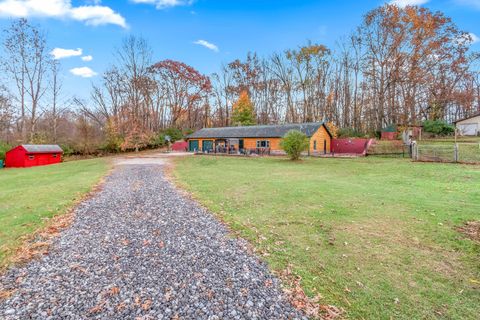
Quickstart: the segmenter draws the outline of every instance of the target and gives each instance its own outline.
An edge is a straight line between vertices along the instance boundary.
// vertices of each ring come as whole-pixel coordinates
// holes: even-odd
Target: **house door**
[[[199,144],[198,140],[189,140],[189,151],[191,152],[198,151],[199,149]]]
[[[325,138],[324,140],[324,154],[328,153],[327,152],[327,142]]]
[[[205,140],[202,143],[202,150],[205,152],[212,151],[213,149],[213,141]]]
[[[244,141],[245,140],[241,139],[239,141],[239,150],[245,149],[244,148]]]

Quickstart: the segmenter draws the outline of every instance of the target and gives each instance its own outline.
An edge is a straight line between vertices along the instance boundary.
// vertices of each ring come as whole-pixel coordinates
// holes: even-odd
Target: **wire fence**
[[[412,149],[412,159],[416,161],[443,162],[464,163],[480,163],[480,143],[455,143],[453,144],[415,144]]]

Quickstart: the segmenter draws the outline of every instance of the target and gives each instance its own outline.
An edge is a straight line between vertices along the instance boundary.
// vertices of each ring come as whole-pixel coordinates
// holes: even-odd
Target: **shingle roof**
[[[306,136],[310,137],[323,125],[323,121],[318,123],[285,124],[283,125],[270,125],[248,126],[232,127],[210,128],[204,128],[188,136],[189,139],[196,138],[278,138],[282,138],[289,130],[298,130],[304,133]]]
[[[62,153],[63,151],[60,146],[56,145],[38,145],[22,144],[24,145],[20,145],[29,153]]]

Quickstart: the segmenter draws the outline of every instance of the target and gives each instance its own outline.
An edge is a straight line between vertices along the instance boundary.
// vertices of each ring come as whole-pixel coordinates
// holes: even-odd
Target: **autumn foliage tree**
[[[208,98],[212,88],[209,77],[203,75],[193,67],[181,62],[170,60],[164,60],[153,65],[148,69],[154,78],[155,78],[160,91],[164,94],[163,98],[163,102],[170,112],[170,117],[171,126],[189,128],[194,127],[199,124],[204,124],[208,123],[209,112],[208,103]]]
[[[4,33],[0,65],[8,79],[8,92],[0,95],[0,139],[11,143],[35,139],[47,143],[68,143],[79,147],[80,152],[94,150],[92,143],[107,149],[137,149],[160,145],[151,142],[169,128],[195,130],[203,127],[218,126],[312,122],[328,121],[330,130],[361,136],[378,134],[379,130],[391,124],[403,125],[420,124],[427,120],[449,122],[480,112],[480,54],[473,51],[471,34],[460,29],[448,16],[424,7],[412,6],[400,7],[390,4],[386,4],[366,13],[360,26],[330,48],[320,43],[308,42],[303,45],[262,57],[251,51],[244,59],[236,59],[222,66],[217,73],[207,76],[187,64],[172,60],[164,60],[154,64],[154,52],[143,38],[132,36],[127,37],[114,53],[111,67],[104,72],[93,88],[90,100],[73,99],[75,107],[67,111],[65,102],[60,105],[55,69],[50,75],[50,61],[44,34],[22,19],[13,23]]]
[[[240,93],[239,98],[232,108],[233,112],[232,117],[232,124],[239,126],[250,126],[256,124],[256,122],[253,103],[252,103],[246,90],[245,90]]]

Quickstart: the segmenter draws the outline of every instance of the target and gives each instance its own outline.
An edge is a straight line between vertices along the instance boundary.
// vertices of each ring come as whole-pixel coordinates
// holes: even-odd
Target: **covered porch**
[[[239,138],[219,138],[212,140],[203,140],[202,145],[201,152],[204,153],[225,154],[236,155],[251,155],[255,154],[260,155],[266,155],[270,154],[270,148],[263,146],[256,146],[256,148],[248,148],[245,144],[245,139]]]

